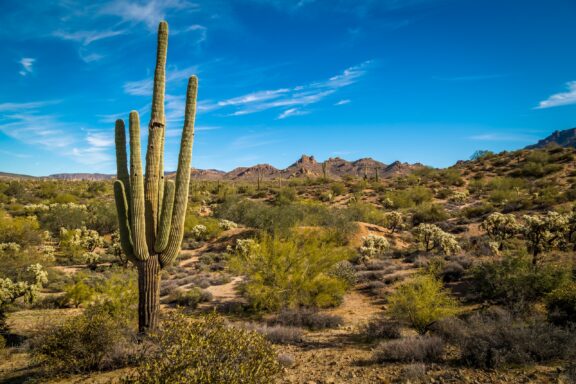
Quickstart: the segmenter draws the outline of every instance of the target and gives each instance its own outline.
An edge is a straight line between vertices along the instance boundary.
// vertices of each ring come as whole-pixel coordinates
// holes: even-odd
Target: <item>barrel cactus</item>
[[[164,166],[165,117],[164,108],[165,82],[165,72],[168,36],[168,24],[164,21],[159,24],[157,54],[155,71],[151,117],[149,125],[145,173],[142,168],[140,144],[140,128],[139,115],[135,110],[129,114],[130,173],[128,169],[125,126],[123,120],[117,120],[115,130],[117,169],[117,179],[114,185],[114,190],[119,223],[120,241],[122,248],[128,259],[134,263],[138,271],[139,302],[138,315],[140,332],[145,333],[156,328],[158,323],[160,276],[160,270],[171,264],[179,253],[184,231],[184,224],[188,198],[198,80],[195,76],[189,78],[186,98],[185,117],[175,181],[164,179]]]

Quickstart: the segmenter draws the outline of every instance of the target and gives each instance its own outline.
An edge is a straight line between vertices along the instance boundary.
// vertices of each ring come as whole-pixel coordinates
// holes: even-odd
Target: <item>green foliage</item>
[[[445,220],[449,218],[448,214],[441,205],[435,204],[428,204],[428,203],[419,206],[413,209],[412,222],[413,226],[417,226],[422,223],[436,223]]]
[[[492,247],[494,252],[496,254],[503,249],[503,242],[513,237],[521,231],[522,227],[517,223],[514,215],[510,214],[503,214],[496,212],[489,215],[481,224],[480,228],[486,231],[491,240],[496,243]]]
[[[576,323],[576,282],[571,281],[553,290],[546,298],[546,304],[549,314],[549,319],[556,324]]]
[[[65,300],[75,307],[77,308],[81,305],[88,302],[93,298],[95,294],[95,290],[91,287],[82,281],[78,281],[73,284],[70,284],[64,287],[65,296]]]
[[[103,247],[104,243],[103,238],[99,235],[97,231],[88,229],[85,227],[69,230],[65,228],[60,229],[59,238],[60,236],[59,246],[62,252],[73,261],[77,261],[85,263],[90,263],[92,260],[94,251],[99,247]]]
[[[65,204],[50,204],[46,210],[41,204],[37,208],[38,216],[43,228],[48,230],[55,234],[62,228],[69,229],[79,228],[86,225],[89,219],[89,214],[86,205],[71,203]]]
[[[205,291],[197,287],[194,287],[188,290],[176,289],[170,296],[168,301],[177,305],[192,308],[196,308],[198,304],[204,302],[208,302],[212,300],[212,296],[209,291]]]
[[[135,360],[136,354],[135,333],[130,329],[125,327],[124,323],[118,322],[116,318],[102,307],[99,307],[65,321],[62,325],[47,329],[38,333],[31,342],[32,356],[41,366],[45,373],[49,375],[59,375],[73,373],[78,373],[117,368],[127,365]]]
[[[544,215],[524,215],[523,233],[528,245],[528,249],[533,255],[532,263],[536,265],[538,261],[538,257],[541,253],[549,251],[556,247],[561,246],[565,240],[565,236],[568,231],[569,217],[561,214],[551,211]]]
[[[331,269],[338,263],[349,258],[350,253],[345,249],[335,247],[329,243],[322,242],[316,238],[310,239],[303,237],[291,237],[283,240],[279,238],[264,234],[258,243],[252,243],[246,247],[238,248],[230,262],[233,269],[240,273],[247,275],[248,279],[242,289],[243,293],[256,310],[275,310],[283,308],[295,308],[300,306],[317,307],[327,307],[339,305],[348,286],[345,281],[330,274]]]
[[[457,302],[443,287],[442,282],[429,275],[421,275],[412,280],[402,284],[389,296],[388,301],[389,305],[388,310],[390,315],[394,318],[398,320],[407,322],[416,329],[419,334],[425,334],[433,323],[444,318],[455,315],[459,311]]]
[[[499,260],[483,262],[472,269],[472,277],[482,298],[506,305],[509,307],[521,309],[527,305],[541,299],[547,294],[566,283],[570,277],[570,271],[560,265],[546,264],[534,269],[529,258],[524,256],[506,256]]]
[[[220,225],[220,221],[211,217],[205,217],[197,215],[189,210],[184,223],[184,232],[186,237],[191,237],[197,240],[209,240],[217,237],[224,230]]]
[[[35,217],[28,216],[26,217],[12,217],[0,209],[0,243],[8,243],[12,242],[21,245],[39,244],[41,240],[41,234],[39,230],[39,224]]]
[[[431,201],[433,197],[433,193],[428,188],[421,186],[417,186],[415,187],[411,187],[407,189],[401,190],[396,190],[390,191],[386,193],[384,198],[387,198],[391,200],[394,208],[409,208],[420,205],[427,202]]]
[[[259,333],[229,326],[223,318],[213,314],[194,319],[179,313],[172,313],[162,324],[160,331],[151,335],[150,341],[156,347],[143,357],[143,362],[133,374],[124,378],[123,383],[138,383],[142,384],[169,383],[208,384],[216,383],[239,384],[244,383],[263,384],[274,383],[280,372],[280,366],[273,348]]]

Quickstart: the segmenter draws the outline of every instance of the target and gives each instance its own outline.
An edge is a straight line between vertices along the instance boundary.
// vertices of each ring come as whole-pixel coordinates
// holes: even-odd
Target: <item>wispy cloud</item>
[[[576,104],[576,81],[571,81],[566,84],[568,91],[566,92],[558,93],[551,96],[547,99],[540,102],[538,106],[534,109],[542,109],[567,105]]]
[[[114,139],[111,133],[105,132],[88,132],[87,137],[86,135],[86,140],[91,146],[96,147],[112,147],[114,144]]]
[[[334,104],[336,106],[340,106],[345,105],[351,103],[351,100],[349,99],[344,99],[339,101]]]
[[[359,65],[348,68],[341,73],[324,81],[319,81],[293,87],[258,91],[229,99],[210,103],[206,103],[202,106],[204,111],[214,110],[224,108],[233,108],[234,110],[229,113],[230,116],[238,116],[250,114],[272,109],[287,108],[286,115],[280,114],[279,118],[303,114],[299,108],[320,102],[330,95],[334,94],[340,89],[353,84],[366,74],[372,62],[367,60]]]
[[[49,105],[55,104],[61,102],[58,100],[49,100],[47,101],[28,102],[24,103],[14,103],[10,102],[4,103],[0,103],[0,112],[19,112],[28,110],[37,109]]]
[[[29,74],[33,73],[33,66],[36,60],[35,58],[22,58],[17,62],[22,66],[22,70],[18,71],[21,76],[25,76]]]
[[[151,96],[153,92],[153,77],[140,80],[127,82],[123,86],[124,92],[130,95],[143,96]],[[199,66],[190,66],[182,69],[174,68],[167,68],[166,83],[177,82],[187,79],[192,75],[199,72]]]
[[[85,46],[86,46],[96,41],[124,34],[127,31],[123,30],[104,30],[100,31],[94,30],[84,30],[80,31],[71,32],[59,31],[54,31],[53,36],[66,40],[75,41],[80,43]]]
[[[279,140],[271,138],[268,132],[260,133],[246,135],[238,137],[232,141],[231,146],[236,149],[244,149],[258,147],[276,143],[280,141]]]
[[[156,29],[159,21],[166,19],[166,16],[169,11],[176,11],[195,10],[199,9],[199,5],[194,3],[183,0],[157,0],[145,1],[119,0],[113,0],[99,11],[106,15],[113,15],[122,18],[124,21],[132,23],[143,23],[151,30]]]
[[[309,111],[304,111],[297,108],[292,108],[282,112],[278,117],[278,119],[283,119],[294,116],[299,116],[306,115],[310,113]]]

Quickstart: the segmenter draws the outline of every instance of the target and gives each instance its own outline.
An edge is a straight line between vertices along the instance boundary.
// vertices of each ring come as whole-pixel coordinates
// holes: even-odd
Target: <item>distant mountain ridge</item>
[[[227,172],[215,169],[191,169],[191,178],[195,180],[256,180],[260,178],[266,180],[281,178],[320,177],[324,176],[323,163],[326,167],[326,177],[337,179],[347,176],[354,176],[374,178],[378,171],[378,177],[385,178],[400,174],[404,174],[425,166],[419,163],[414,164],[404,163],[397,161],[390,164],[385,164],[371,158],[364,158],[353,161],[349,161],[338,157],[328,159],[324,162],[319,162],[312,156],[302,155],[298,160],[286,168],[279,169],[269,164],[259,164],[248,167],[239,167]],[[37,177],[0,172],[0,178],[26,178],[68,180],[80,180],[97,181],[115,179],[115,174],[87,173],[62,173],[41,177]],[[175,178],[176,172],[166,172],[166,178]]]
[[[563,147],[571,147],[576,148],[576,128],[569,129],[563,130],[553,132],[552,134],[545,138],[532,145],[526,146],[525,149],[534,149],[543,148],[551,144],[557,144]]]

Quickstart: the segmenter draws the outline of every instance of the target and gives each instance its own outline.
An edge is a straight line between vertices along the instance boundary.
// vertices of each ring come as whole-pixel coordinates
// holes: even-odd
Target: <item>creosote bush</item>
[[[284,310],[279,313],[272,322],[274,324],[279,324],[287,326],[306,327],[312,330],[318,330],[336,328],[343,325],[343,320],[340,316],[323,313],[310,309],[300,308],[302,309],[288,310]]]
[[[152,346],[143,357],[142,363],[132,374],[123,379],[123,383],[138,383],[211,384],[215,383],[242,384],[248,383],[259,384],[273,383],[280,372],[280,366],[274,349],[260,334],[236,327],[229,326],[223,318],[214,314],[198,318],[192,318],[179,313],[171,313],[162,323],[159,331],[150,335],[149,341]]]

